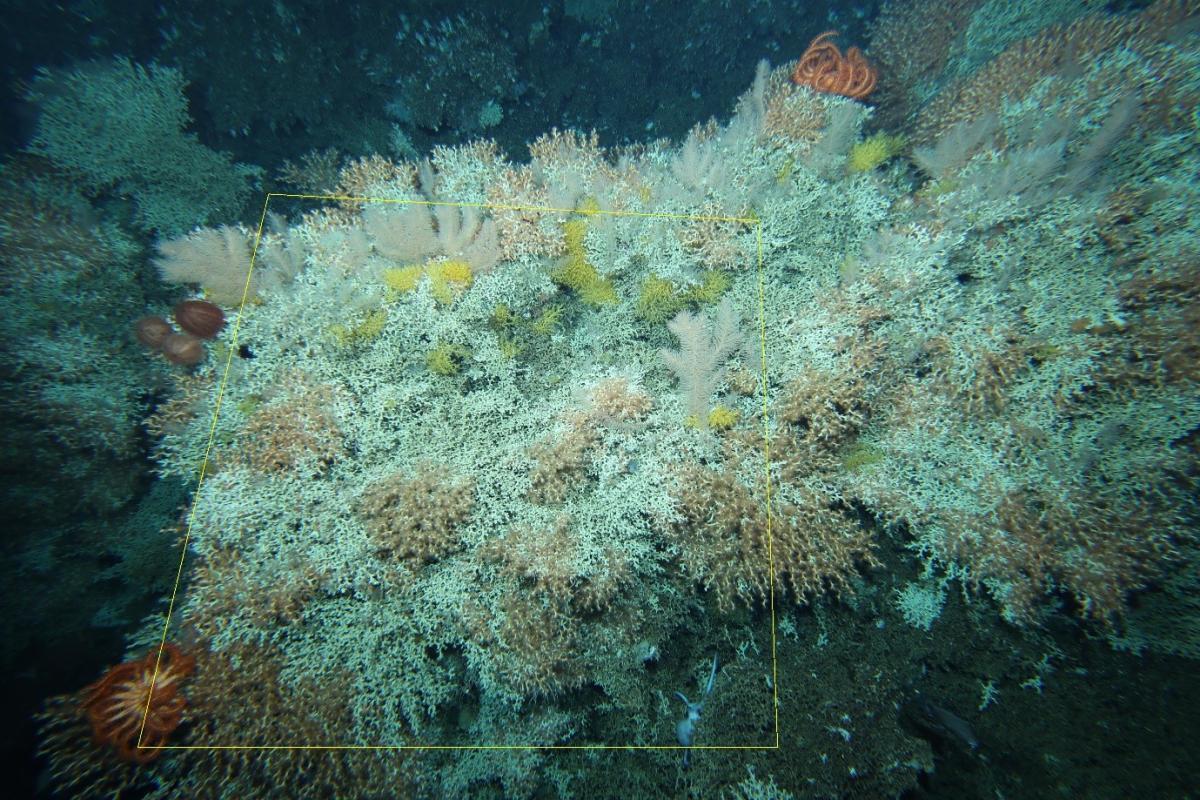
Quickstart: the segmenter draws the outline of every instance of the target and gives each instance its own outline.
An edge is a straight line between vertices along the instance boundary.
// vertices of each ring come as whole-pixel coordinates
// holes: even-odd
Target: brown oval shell
[[[174,307],[174,316],[177,323],[184,331],[200,338],[209,339],[215,337],[225,325],[225,317],[221,308],[210,302],[202,300],[183,300]]]
[[[205,349],[201,340],[189,334],[183,333],[172,333],[164,339],[161,350],[166,358],[174,364],[189,366],[199,363],[204,357]]]
[[[154,350],[160,350],[163,342],[170,334],[174,333],[174,329],[167,320],[159,316],[146,316],[139,319],[135,324],[135,335],[140,343]]]

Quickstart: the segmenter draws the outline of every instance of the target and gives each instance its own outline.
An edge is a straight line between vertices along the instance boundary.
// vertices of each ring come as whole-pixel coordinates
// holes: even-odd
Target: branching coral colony
[[[177,414],[157,425],[161,471],[191,478],[206,447],[225,354],[233,353],[203,486],[194,503],[186,581],[173,622],[201,667],[182,742],[272,744],[326,736],[308,744],[672,744],[672,692],[695,682],[684,666],[720,650],[724,684],[699,725],[678,734],[687,746],[721,739],[720,701],[766,691],[714,630],[770,597],[773,553],[776,605],[851,596],[881,576],[881,551],[910,545],[930,566],[987,589],[995,608],[1019,625],[1070,612],[1101,629],[1120,620],[1126,597],[1188,551],[1185,530],[1195,513],[1197,297],[1195,154],[1165,110],[1191,70],[1175,46],[1156,39],[1153,61],[1131,62],[1123,49],[1101,50],[1034,100],[926,125],[917,162],[863,170],[845,163],[868,114],[862,103],[793,84],[789,66],[761,70],[728,124],[698,126],[682,145],[607,152],[590,136],[555,130],[532,144],[530,164],[507,163],[490,143],[439,149],[420,167],[374,160],[351,165],[340,181],[371,202],[341,202],[277,225],[262,241],[257,301],[220,332]],[[316,760],[345,796],[372,796],[410,781],[397,762],[351,764],[339,754],[272,752],[269,761],[206,771],[192,753],[159,757],[140,774],[166,796],[251,795],[271,780],[296,780]],[[544,753],[476,763],[477,777],[431,755],[420,778],[425,796],[459,796],[471,780],[500,782],[515,795],[535,791],[512,776],[532,774]],[[1114,134],[1132,115],[1165,144],[1143,157]],[[1149,92],[1134,106],[1104,92],[1132,85]],[[1100,171],[1105,190],[1082,192],[1075,176]],[[302,716],[286,698],[331,698]]]

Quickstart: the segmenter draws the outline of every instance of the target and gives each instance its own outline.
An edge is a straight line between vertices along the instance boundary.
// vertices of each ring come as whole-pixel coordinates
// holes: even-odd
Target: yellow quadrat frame
[[[606,211],[597,209],[574,209],[483,203],[402,200],[334,195],[317,195],[268,192],[264,200],[241,300],[231,331],[231,339],[217,391],[212,420],[181,547],[181,555],[169,601],[158,651],[139,732],[137,747],[142,750],[142,740],[180,586],[195,516],[196,506],[205,477],[233,356],[238,350],[238,334],[270,205],[274,199],[437,206],[466,207],[580,215],[680,219],[703,221],[735,222],[754,227],[756,243],[759,349],[760,353],[764,447],[765,494],[770,588],[769,603],[771,630],[771,685],[774,726],[774,742],[766,745],[642,745],[600,744],[574,745],[449,745],[415,744],[393,745],[339,745],[335,744],[281,745],[259,744],[210,746],[188,745],[163,745],[155,750],[557,750],[776,750],[780,748],[776,613],[776,578],[773,552],[770,465],[770,435],[768,411],[768,377],[765,336],[765,281],[762,251],[762,222],[757,216],[737,217],[680,214],[663,212]]]

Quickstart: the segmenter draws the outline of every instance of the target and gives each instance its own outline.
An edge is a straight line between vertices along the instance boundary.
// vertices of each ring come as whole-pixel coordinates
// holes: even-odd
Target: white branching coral
[[[679,183],[694,194],[697,200],[703,197],[709,190],[722,184],[725,179],[726,166],[717,153],[717,143],[711,139],[703,140],[694,129],[684,144],[678,156],[671,163],[671,172]]]
[[[364,224],[378,252],[390,260],[402,263],[416,263],[435,256],[466,260],[476,274],[488,271],[500,261],[500,245],[495,223],[485,217],[478,207],[437,204],[414,203],[398,207],[388,204],[370,206],[363,211]]]
[[[249,235],[242,229],[229,226],[197,230],[184,236],[159,242],[158,249],[160,254],[155,263],[164,281],[171,283],[198,283],[212,302],[226,306],[235,306],[241,303],[249,278],[249,287],[246,297],[253,298],[259,293],[257,276],[250,275],[251,255]]]
[[[684,310],[668,323],[669,330],[680,340],[680,351],[660,350],[660,356],[677,377],[686,398],[689,415],[699,427],[706,427],[711,396],[720,385],[725,373],[723,363],[741,345],[743,338],[737,327],[736,315],[727,298],[718,308],[714,324],[711,328],[703,317]]]

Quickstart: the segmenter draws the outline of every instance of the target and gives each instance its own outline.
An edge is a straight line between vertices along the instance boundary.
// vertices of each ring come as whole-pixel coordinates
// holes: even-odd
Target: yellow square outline
[[[778,750],[780,743],[775,587],[776,583],[773,547],[770,465],[770,437],[768,407],[768,376],[765,342],[765,281],[762,251],[762,222],[758,216],[736,217],[649,212],[587,210],[500,204],[405,200],[334,195],[314,195],[267,192],[255,237],[241,302],[231,330],[231,340],[217,393],[210,430],[181,545],[181,556],[165,617],[163,630],[136,745],[138,749],[143,749],[142,741],[177,599],[196,512],[195,498],[199,498],[213,444],[225,388],[238,342],[238,333],[270,204],[273,198],[406,205],[466,207],[569,214],[736,222],[753,226],[755,232],[758,279],[759,332],[764,446],[765,499],[767,509],[767,531],[770,589],[769,600],[771,627],[771,682],[774,725],[774,743],[770,745],[449,745],[168,745],[144,749],[168,750],[481,750]]]

